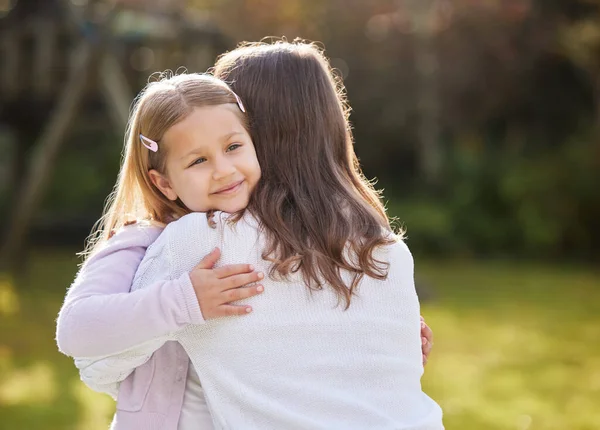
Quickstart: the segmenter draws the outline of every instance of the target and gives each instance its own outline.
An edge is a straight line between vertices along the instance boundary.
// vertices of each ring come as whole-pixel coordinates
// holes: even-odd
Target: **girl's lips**
[[[244,181],[245,180],[242,180],[227,186],[213,193],[214,194],[231,194],[236,192],[240,187]]]

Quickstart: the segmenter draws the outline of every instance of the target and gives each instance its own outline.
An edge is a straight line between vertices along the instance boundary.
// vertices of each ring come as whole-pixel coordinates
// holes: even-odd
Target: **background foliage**
[[[589,0],[536,1],[532,0],[481,1],[451,0],[424,1],[358,0],[228,0],[218,1],[188,0],[185,13],[197,23],[208,24],[224,37],[223,47],[233,48],[238,40],[259,40],[267,36],[308,39],[322,42],[334,66],[344,78],[352,108],[357,150],[368,178],[378,177],[402,224],[407,227],[418,251],[446,254],[456,252],[479,255],[516,255],[552,260],[562,258],[598,261],[600,200],[594,186],[600,181],[600,2]],[[49,219],[75,218],[79,224],[88,225],[98,216],[105,196],[114,182],[122,141],[121,136],[98,106],[85,120],[79,120],[62,154],[37,222],[46,225]],[[128,59],[139,69],[132,88],[139,89],[148,75],[156,70],[157,62],[136,60],[140,48],[157,51],[154,39],[141,37],[126,40],[137,48]],[[9,185],[6,181],[0,205],[6,217]],[[433,170],[426,168],[426,158],[439,159]],[[189,58],[180,56],[178,65],[190,66]],[[435,130],[425,139],[423,128]],[[206,40],[198,38],[198,51]],[[214,58],[204,61],[208,68]]]
[[[319,41],[347,86],[358,154],[367,177],[377,178],[390,213],[407,232],[409,246],[415,254],[417,282],[424,305],[422,311],[437,336],[433,355],[424,377],[424,389],[443,406],[447,429],[590,430],[600,427],[596,405],[600,402],[600,308],[600,225],[600,0],[235,0],[0,0],[0,174],[0,224],[10,231],[9,220],[37,149],[35,145],[67,77],[71,49],[83,37],[95,37],[93,19],[76,26],[68,22],[51,55],[53,67],[41,71],[51,77],[55,91],[40,97],[32,74],[35,46],[30,35],[13,44],[10,28],[34,36],[41,17],[66,23],[66,4],[78,11],[93,2],[99,13],[120,5],[108,48],[115,53],[133,93],[141,89],[151,73],[185,66],[191,71],[203,71],[212,65],[217,54],[245,40],[256,41],[268,36]],[[93,393],[80,384],[71,360],[58,354],[53,337],[55,317],[78,264],[75,258],[115,181],[122,148],[122,131],[111,119],[111,113],[98,91],[99,65],[89,79],[85,102],[69,132],[35,212],[26,252],[15,275],[0,271],[0,429],[105,429],[115,405],[107,398]],[[18,98],[8,97],[7,53],[11,45],[19,48]]]

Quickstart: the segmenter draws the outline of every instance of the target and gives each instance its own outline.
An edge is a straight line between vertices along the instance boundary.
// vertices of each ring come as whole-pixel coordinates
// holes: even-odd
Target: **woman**
[[[265,293],[246,301],[257,311],[245,318],[212,320],[200,326],[190,325],[180,331],[147,342],[120,355],[104,359],[103,368],[83,367],[82,374],[102,375],[102,381],[109,384],[114,374],[117,381],[134,368],[143,369],[152,353],[169,340],[178,340],[191,358],[203,386],[216,428],[373,428],[442,429],[440,408],[421,391],[419,379],[422,374],[419,309],[414,289],[412,256],[404,244],[392,234],[378,196],[360,173],[352,145],[347,105],[324,57],[312,45],[279,43],[274,45],[253,45],[237,49],[219,59],[214,74],[227,81],[246,104],[251,120],[251,132],[263,173],[246,210],[232,216],[218,214],[215,229],[210,228],[205,214],[190,214],[169,225],[149,250],[135,278],[134,289],[142,289],[154,281],[166,278],[172,279],[192,269],[199,259],[217,245],[223,250],[221,263],[247,262],[270,274],[264,281]]]

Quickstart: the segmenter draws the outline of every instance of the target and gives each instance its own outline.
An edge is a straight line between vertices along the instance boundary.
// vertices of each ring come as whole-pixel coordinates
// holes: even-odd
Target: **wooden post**
[[[595,84],[594,88],[595,88],[594,94],[595,102],[596,113],[595,118],[596,133],[598,138],[600,138],[600,66],[593,71],[595,72],[591,77]],[[600,145],[600,141],[598,141],[597,144]]]
[[[19,201],[14,209],[10,220],[8,233],[2,248],[0,264],[4,266],[13,267],[16,256],[20,255],[20,248],[34,213],[36,204],[38,204],[45,185],[51,174],[55,159],[64,140],[69,127],[78,110],[88,80],[90,64],[96,50],[90,41],[84,39],[77,48],[74,59],[76,62],[72,68],[69,79],[47,124],[35,146],[35,150]]]
[[[19,49],[21,41],[21,34],[20,29],[10,26],[0,33],[0,54],[2,59],[0,67],[0,85],[2,88],[2,93],[5,100],[10,100],[16,98],[19,91],[19,77],[18,73],[19,59]]]
[[[418,96],[419,128],[418,127],[420,169],[427,183],[434,186],[440,181],[441,157],[441,149],[439,143],[439,99],[437,81],[437,70],[439,66],[434,44],[434,29],[432,23],[432,15],[435,11],[437,0],[408,0],[406,4],[414,23],[415,33],[416,70],[418,75],[419,91]]]
[[[56,23],[50,18],[38,17],[34,20],[35,24],[32,30],[35,50],[34,54],[33,77],[33,84],[36,94],[43,99],[49,96],[51,90],[53,69],[52,64],[55,52],[57,33]]]
[[[120,135],[125,132],[129,115],[129,108],[133,98],[133,93],[121,68],[115,56],[110,52],[106,52],[101,64],[100,75],[100,81],[102,92],[112,120],[115,126],[120,130]]]

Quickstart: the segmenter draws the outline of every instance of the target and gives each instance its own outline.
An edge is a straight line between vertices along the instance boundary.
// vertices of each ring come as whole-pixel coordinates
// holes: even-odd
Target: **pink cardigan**
[[[204,322],[188,273],[178,279],[156,283],[148,288],[129,293],[137,269],[149,247],[163,230],[159,227],[146,224],[137,224],[124,228],[106,242],[106,246],[85,263],[68,292],[58,317],[56,339],[60,351],[82,362],[88,357],[110,356],[136,345],[179,329],[188,324],[198,324]],[[83,380],[94,390],[107,393],[117,400],[117,408],[112,426],[112,430],[176,430],[183,402],[189,358],[179,343],[169,342],[157,350],[147,362],[128,375],[123,375],[123,383],[100,387],[91,380]]]

